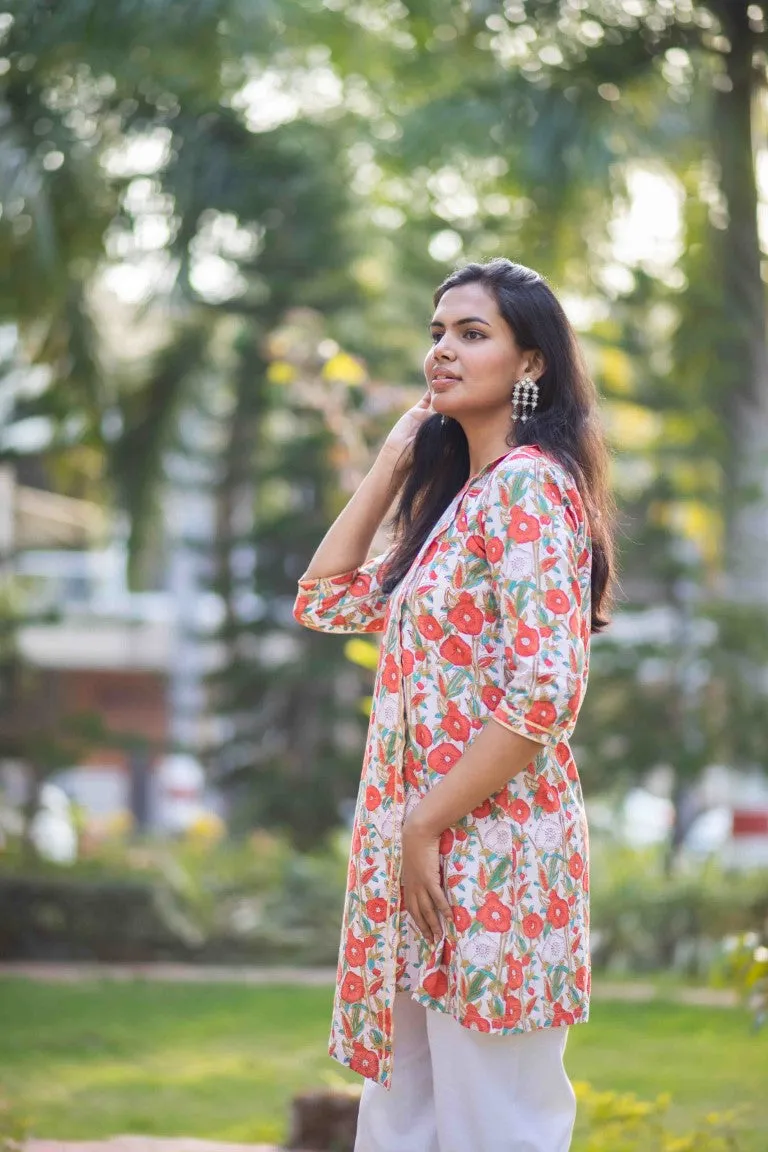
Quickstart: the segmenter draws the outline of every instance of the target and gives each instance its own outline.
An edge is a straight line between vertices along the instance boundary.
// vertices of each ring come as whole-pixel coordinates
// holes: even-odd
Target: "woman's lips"
[[[433,391],[439,392],[444,391],[452,385],[457,382],[457,378],[451,377],[439,377],[433,377],[432,384]]]

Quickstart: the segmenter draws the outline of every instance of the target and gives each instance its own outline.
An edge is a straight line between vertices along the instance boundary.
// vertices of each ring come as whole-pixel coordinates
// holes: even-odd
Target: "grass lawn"
[[[0,1091],[31,1118],[34,1136],[91,1139],[130,1132],[256,1142],[284,1139],[289,1099],[300,1089],[342,1081],[361,1082],[325,1056],[331,998],[331,988],[307,988],[95,983],[53,986],[9,978],[0,980]],[[751,1035],[747,1015],[737,1010],[684,1007],[662,1002],[644,1004],[595,1002],[591,1023],[571,1029],[566,1062],[572,1079],[590,1081],[595,1088],[634,1092],[646,1100],[667,1091],[675,1100],[670,1119],[682,1132],[706,1112],[747,1105],[747,1124],[741,1150],[763,1152],[768,1148],[768,1032]]]

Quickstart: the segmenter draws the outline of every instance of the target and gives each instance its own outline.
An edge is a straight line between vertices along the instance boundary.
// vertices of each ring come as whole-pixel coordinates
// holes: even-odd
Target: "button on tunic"
[[[588,900],[588,839],[581,788],[569,744],[588,677],[592,545],[583,506],[572,475],[535,445],[512,449],[471,478],[436,522],[406,576],[389,596],[381,587],[390,550],[341,575],[300,580],[293,614],[300,624],[323,631],[382,633],[352,839],[329,1053],[364,1076],[390,1087],[393,1058],[392,1007],[395,990],[402,990],[430,1009],[447,1012],[468,1029],[501,1034],[586,1021],[589,1007]],[[454,913],[435,945],[423,938],[404,908],[400,879],[402,823],[409,812],[451,768],[487,722],[500,723],[542,745],[530,765],[440,837],[441,879]]]

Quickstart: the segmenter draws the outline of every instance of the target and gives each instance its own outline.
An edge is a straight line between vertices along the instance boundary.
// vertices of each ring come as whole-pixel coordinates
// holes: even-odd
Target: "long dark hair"
[[[531,269],[499,257],[484,263],[471,263],[451,273],[433,294],[435,307],[448,289],[477,281],[488,290],[522,351],[541,350],[547,366],[539,381],[539,401],[535,413],[523,424],[510,421],[509,446],[537,445],[573,475],[586,512],[592,539],[591,602],[591,631],[596,634],[608,625],[614,578],[614,535],[615,507],[608,483],[609,456],[597,414],[597,392],[588,372],[574,332],[557,298],[542,276]],[[469,452],[465,432],[457,420],[434,415],[423,422],[414,438],[411,463],[391,524],[396,541],[382,586],[390,592],[406,574],[434,524],[469,478]]]

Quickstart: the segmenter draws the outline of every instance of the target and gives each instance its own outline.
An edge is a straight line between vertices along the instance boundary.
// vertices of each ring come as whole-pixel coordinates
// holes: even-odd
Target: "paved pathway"
[[[124,964],[18,962],[0,962],[0,976],[11,975],[51,983],[74,983],[97,980],[122,982],[140,980],[174,983],[233,983],[247,985],[288,984],[311,986],[326,986],[334,984],[336,968],[318,968],[197,965],[165,962]],[[688,1005],[729,1008],[738,1005],[738,996],[734,990],[703,987],[675,987],[667,989],[648,982],[635,981],[621,982],[597,979],[593,988],[594,999],[644,1002],[655,1000],[669,1000]],[[135,1152],[121,1147],[115,1152]]]

